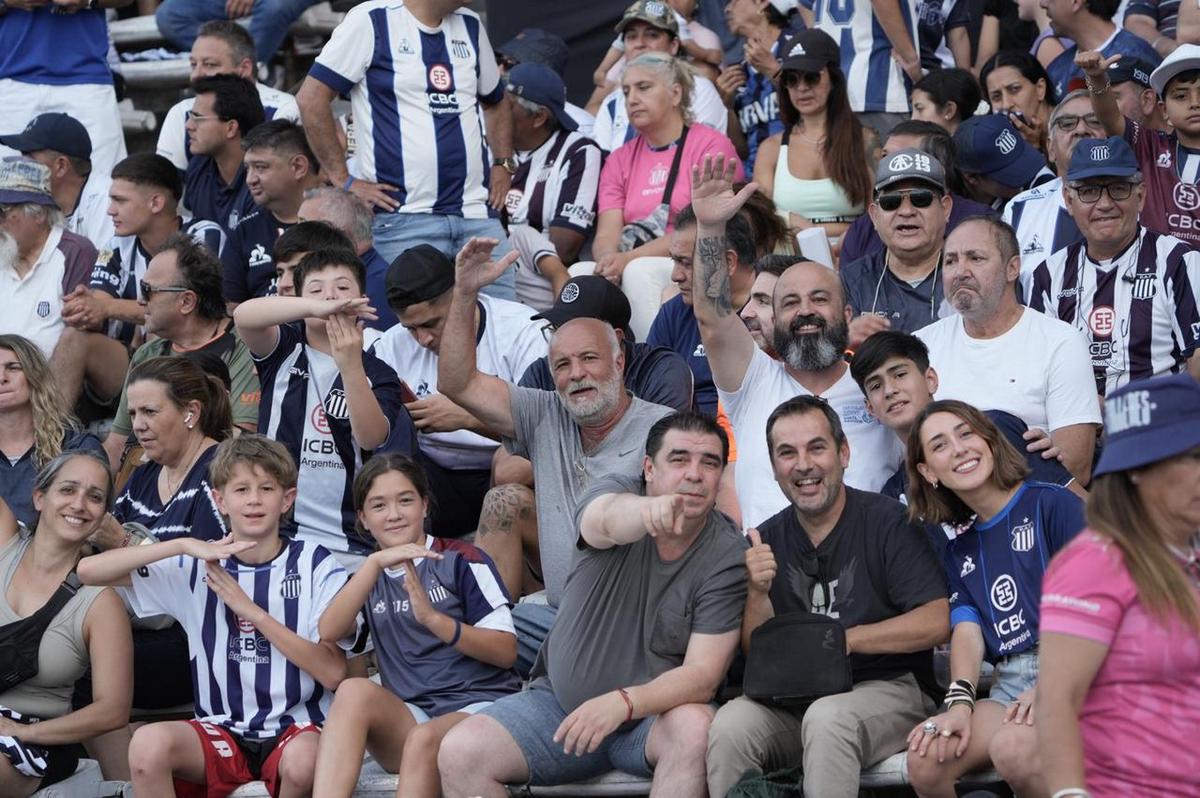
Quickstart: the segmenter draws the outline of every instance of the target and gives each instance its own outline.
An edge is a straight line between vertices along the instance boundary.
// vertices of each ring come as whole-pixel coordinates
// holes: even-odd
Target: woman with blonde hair
[[[1014,448],[986,415],[964,402],[947,400],[931,402],[914,420],[907,447],[910,513],[914,520],[957,527],[942,556],[951,595],[950,687],[941,713],[914,728],[909,736],[908,771],[911,784],[921,798],[953,798],[958,777],[993,765],[1018,794],[1041,794],[1035,731],[1032,727],[1039,638],[1038,611],[1042,577],[1052,556],[1083,528],[1083,502],[1065,487],[1026,480],[1029,468],[1023,455]],[[977,700],[976,691],[984,659],[996,668],[989,695]]]
[[[691,199],[692,168],[700,165],[706,155],[722,155],[737,161],[737,180],[742,178],[742,168],[731,141],[723,134],[690,118],[693,76],[685,63],[664,53],[646,52],[635,58],[626,69],[621,82],[630,123],[638,135],[611,153],[604,165],[599,183],[598,214],[593,250],[596,261],[595,273],[619,284],[625,266],[636,257],[668,255],[668,234],[673,228],[674,217]]]
[[[21,335],[0,335],[0,455],[0,498],[6,501],[19,521],[32,529],[36,516],[32,500],[33,485],[38,470],[64,451],[76,449],[103,451],[99,439],[81,430],[69,409],[63,406],[57,386],[45,357],[37,346]]]
[[[1046,576],[1042,600],[1042,641],[1037,726],[1048,793],[1061,798],[1123,798],[1200,795],[1200,748],[1196,734],[1200,724],[1200,386],[1187,373],[1132,382],[1105,398],[1107,438],[1091,484],[1087,508],[1088,528],[1055,559]]]

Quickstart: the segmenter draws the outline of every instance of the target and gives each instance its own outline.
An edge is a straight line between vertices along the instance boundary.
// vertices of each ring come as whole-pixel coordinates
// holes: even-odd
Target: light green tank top
[[[788,167],[788,147],[785,142],[780,148],[774,176],[774,202],[779,213],[796,213],[814,223],[850,223],[864,212],[863,206],[852,204],[842,188],[830,178],[816,179],[800,179],[793,176]],[[786,143],[787,131],[783,136]]]

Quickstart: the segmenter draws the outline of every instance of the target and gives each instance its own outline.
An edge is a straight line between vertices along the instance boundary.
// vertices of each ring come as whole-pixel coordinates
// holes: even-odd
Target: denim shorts
[[[534,682],[526,691],[500,699],[477,713],[494,718],[508,731],[523,753],[529,773],[529,785],[546,786],[571,783],[591,778],[615,769],[641,778],[652,778],[653,770],[646,760],[645,748],[654,717],[645,718],[625,732],[617,731],[606,737],[595,752],[578,756],[565,754],[562,745],[553,741],[555,731],[568,714],[562,708],[547,684],[541,680]]]
[[[1014,702],[1022,692],[1035,686],[1038,674],[1038,651],[1035,649],[998,660],[994,665],[993,680],[987,699],[1005,706]]]

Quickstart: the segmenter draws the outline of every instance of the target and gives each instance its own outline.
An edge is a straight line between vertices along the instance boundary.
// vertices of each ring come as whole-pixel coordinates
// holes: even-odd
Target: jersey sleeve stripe
[[[355,83],[349,80],[323,64],[318,63],[314,63],[309,72],[309,75],[342,95],[348,94],[353,88]]]

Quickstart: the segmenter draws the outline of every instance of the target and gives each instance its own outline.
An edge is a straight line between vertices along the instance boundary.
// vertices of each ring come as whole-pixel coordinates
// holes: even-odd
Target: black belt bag
[[[39,670],[38,656],[41,640],[46,630],[57,614],[77,592],[81,584],[73,569],[44,606],[27,618],[0,627],[0,693],[4,693],[36,675]]]
[[[743,681],[744,695],[763,704],[787,707],[805,705],[822,697],[851,691],[853,686],[852,671],[847,653],[844,627],[836,620],[814,613],[800,612],[777,616],[765,622],[752,632]]]

